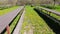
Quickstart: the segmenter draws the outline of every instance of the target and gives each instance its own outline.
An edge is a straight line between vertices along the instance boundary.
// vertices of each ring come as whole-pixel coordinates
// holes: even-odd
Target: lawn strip
[[[42,18],[33,10],[33,7],[27,6],[25,7],[26,11],[24,17],[24,22],[23,20],[22,28],[20,32],[22,34],[29,33],[30,29],[33,33],[34,34],[54,34],[54,33],[48,26]]]

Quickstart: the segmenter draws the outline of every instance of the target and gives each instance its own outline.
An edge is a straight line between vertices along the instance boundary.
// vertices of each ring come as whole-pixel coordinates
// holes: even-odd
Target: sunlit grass
[[[55,10],[59,12],[60,12],[60,6],[55,6],[57,7],[53,10]]]
[[[8,13],[18,8],[20,6],[15,6],[13,7],[2,10],[0,10],[0,16]]]
[[[30,26],[33,27],[33,33],[36,34],[54,34],[54,33],[48,26],[44,20],[33,10],[33,7],[27,6],[25,7],[26,11],[24,16],[24,20],[22,26],[22,30],[19,32],[22,34],[24,34],[25,30],[28,32],[30,28]],[[26,28],[27,27],[29,28]]]

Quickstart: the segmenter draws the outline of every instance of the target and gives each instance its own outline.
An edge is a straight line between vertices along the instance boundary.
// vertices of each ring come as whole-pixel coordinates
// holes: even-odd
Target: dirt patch
[[[24,34],[33,34],[33,26],[29,25],[28,24],[25,28],[27,29],[24,31]]]

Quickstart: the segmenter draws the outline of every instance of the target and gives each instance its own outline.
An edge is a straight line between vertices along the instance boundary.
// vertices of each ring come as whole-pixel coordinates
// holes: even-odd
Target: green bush
[[[55,7],[51,5],[40,5],[46,8],[53,9],[55,9]]]
[[[6,9],[11,7],[13,6],[0,6],[0,10]]]
[[[6,9],[10,7],[0,7],[0,10]]]

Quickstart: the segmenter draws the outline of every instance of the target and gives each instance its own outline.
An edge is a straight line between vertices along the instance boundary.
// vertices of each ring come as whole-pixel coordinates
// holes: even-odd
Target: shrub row
[[[54,9],[56,8],[52,5],[40,5],[46,8],[53,9]]]
[[[12,7],[10,6],[0,6],[0,10],[6,9]]]

